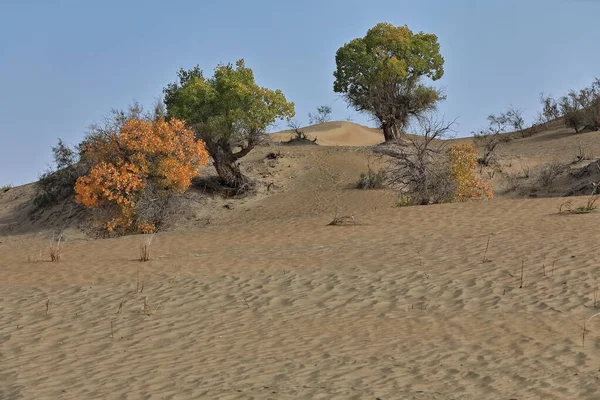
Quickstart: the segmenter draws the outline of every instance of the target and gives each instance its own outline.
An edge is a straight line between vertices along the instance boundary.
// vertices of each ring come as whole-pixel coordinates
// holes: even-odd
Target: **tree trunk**
[[[390,123],[386,121],[386,122],[382,123],[382,128],[385,140],[387,142],[395,141],[395,140],[400,137],[398,128],[396,124],[392,122],[393,123]]]
[[[207,147],[211,156],[213,159],[213,163],[218,175],[225,186],[236,189],[241,189],[248,188],[251,184],[251,180],[242,173],[237,162],[236,164],[237,158],[231,149],[229,143],[222,141],[207,143]]]

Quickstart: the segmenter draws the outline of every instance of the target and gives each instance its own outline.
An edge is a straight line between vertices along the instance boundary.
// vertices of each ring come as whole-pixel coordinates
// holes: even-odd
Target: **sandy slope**
[[[311,139],[316,138],[319,145],[328,146],[369,146],[378,144],[384,141],[383,135],[380,131],[350,122],[340,121],[329,122],[308,127],[302,129],[305,134]],[[289,131],[284,131],[271,134],[272,139],[278,141],[286,141],[292,138],[293,134]]]
[[[155,239],[152,262],[144,264],[135,261],[139,238],[66,243],[63,263],[26,262],[28,252],[35,252],[35,241],[3,248],[0,329],[2,361],[0,365],[1,398],[149,398],[288,399],[409,398],[427,399],[536,398],[597,398],[600,361],[600,328],[591,323],[585,349],[581,342],[581,321],[594,313],[599,215],[565,217],[553,215],[560,200],[518,200],[385,210],[363,215],[364,226],[326,227],[322,218],[210,228],[198,233],[158,235]],[[522,261],[527,282],[519,289]],[[138,268],[144,291],[136,294]],[[486,263],[482,263],[487,238],[491,237]],[[151,315],[141,313],[145,298]]]
[[[305,146],[298,147],[274,146],[255,150],[243,167],[273,186],[243,200],[220,200],[191,193],[190,215],[176,231],[157,234],[152,245],[152,261],[143,264],[136,260],[142,236],[90,241],[76,229],[68,229],[62,263],[48,263],[47,246],[52,232],[39,229],[41,222],[23,222],[31,187],[15,188],[0,197],[0,399],[195,399],[600,399],[600,318],[590,323],[583,348],[582,321],[600,310],[594,307],[594,294],[598,286],[598,253],[600,213],[569,217],[555,213],[564,199],[504,200],[422,207],[394,208],[394,196],[387,192],[354,190],[350,187],[369,160],[362,148]],[[573,156],[574,141],[556,132],[554,138],[535,137],[505,146],[506,156],[532,161]],[[354,215],[362,225],[339,227],[327,225],[336,209],[345,215]],[[280,150],[285,156],[276,161],[264,160],[265,153]],[[594,151],[593,133],[579,136]]]

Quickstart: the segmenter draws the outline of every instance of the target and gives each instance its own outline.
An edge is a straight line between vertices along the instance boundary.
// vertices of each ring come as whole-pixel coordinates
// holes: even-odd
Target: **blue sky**
[[[199,64],[209,75],[218,62],[233,62],[242,57],[254,71],[258,84],[282,89],[288,98],[296,103],[297,119],[307,124],[307,114],[321,104],[333,105],[334,119],[343,120],[350,116],[358,123],[369,124],[369,117],[352,112],[332,89],[336,50],[351,39],[364,35],[369,28],[379,22],[407,25],[414,31],[425,31],[438,35],[445,63],[445,75],[439,82],[449,98],[439,109],[448,119],[459,117],[458,135],[464,136],[484,124],[487,114],[501,111],[510,104],[523,108],[529,122],[539,110],[539,92],[559,95],[571,88],[579,88],[590,83],[596,75],[600,76],[600,32],[597,27],[600,0],[392,0],[212,1],[122,1],[0,0],[0,186],[10,183],[17,185],[35,180],[51,162],[51,147],[59,137],[74,145],[83,138],[89,124],[102,119],[111,108],[123,108],[135,100],[149,106],[161,94],[163,86],[176,79],[176,70]]]

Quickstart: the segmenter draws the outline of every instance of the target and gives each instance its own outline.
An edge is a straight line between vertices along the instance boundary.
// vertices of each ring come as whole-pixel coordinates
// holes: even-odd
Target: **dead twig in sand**
[[[482,264],[489,262],[491,262],[491,260],[488,260],[487,257],[487,253],[488,251],[491,238],[491,233],[488,237],[486,248],[484,254],[482,261]]]
[[[147,296],[143,298],[145,299],[144,300],[143,305],[141,309],[141,312],[146,315],[149,316],[151,315],[151,313],[149,305],[147,299],[148,299]]]
[[[250,309],[250,307],[248,302],[246,298],[244,296],[243,298],[248,309]]]
[[[328,225],[329,226],[345,226],[356,225],[360,225],[354,216],[338,216],[336,212],[336,214],[334,218]]]
[[[46,315],[48,315],[51,307],[51,300],[52,299],[48,298],[46,304],[45,303],[46,307]]]
[[[525,276],[524,273],[524,261],[522,261],[521,271],[520,276],[520,284],[519,288],[524,288],[525,284],[526,284],[529,277],[529,275]]]
[[[594,318],[598,316],[600,316],[600,313],[598,313],[593,315],[587,319],[584,319],[583,325],[582,340],[582,347],[585,347],[585,338],[587,331],[587,327],[590,321]]]

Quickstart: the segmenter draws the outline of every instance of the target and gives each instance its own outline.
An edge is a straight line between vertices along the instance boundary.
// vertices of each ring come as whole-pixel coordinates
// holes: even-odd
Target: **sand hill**
[[[255,196],[228,200],[209,194],[200,184],[186,194],[186,206],[178,226],[153,238],[150,262],[137,262],[141,236],[93,241],[80,228],[84,217],[65,206],[30,216],[31,184],[0,194],[0,399],[165,398],[264,399],[600,399],[600,317],[588,323],[584,343],[582,322],[600,311],[596,247],[600,239],[600,214],[557,215],[563,197],[600,176],[593,162],[600,149],[597,131],[575,135],[561,128],[503,144],[501,168],[489,176],[496,187],[497,200],[470,203],[398,208],[393,192],[355,190],[352,185],[372,160],[369,147],[383,140],[379,132],[353,124],[335,122],[305,129],[307,136],[316,137],[320,146],[287,146],[276,142],[254,150],[243,162],[245,172],[266,183]],[[569,166],[549,188],[537,187],[537,168],[555,160]],[[53,230],[67,226],[61,263],[48,263],[48,246]],[[335,213],[354,217],[359,225],[327,226]],[[271,151],[283,154],[277,161],[264,158]],[[285,132],[272,135],[273,139],[286,140]],[[574,202],[585,202],[587,197],[573,197]]]
[[[303,128],[302,129],[309,139],[317,139],[317,144],[325,146],[370,146],[378,144],[384,141],[383,135],[381,131],[350,122],[339,122],[329,122]],[[281,131],[270,135],[273,141],[285,141],[290,140],[293,136],[292,130]]]

